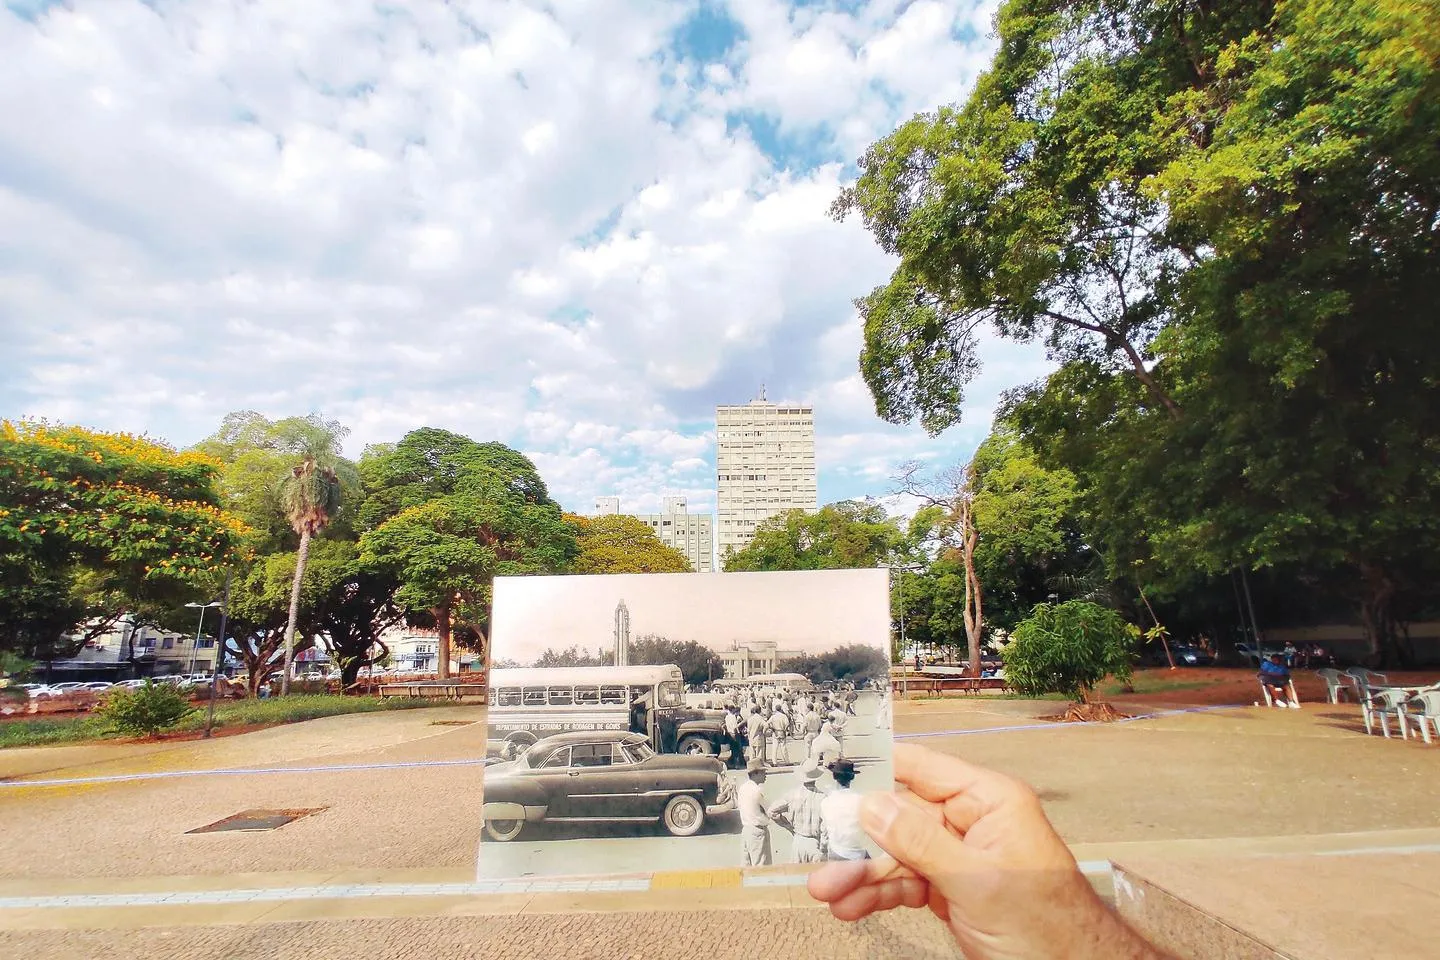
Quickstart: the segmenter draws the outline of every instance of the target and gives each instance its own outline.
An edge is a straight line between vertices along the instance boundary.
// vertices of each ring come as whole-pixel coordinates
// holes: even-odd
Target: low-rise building
[[[713,516],[706,514],[690,514],[686,497],[672,496],[662,498],[662,511],[658,514],[629,514],[650,526],[662,543],[676,550],[686,557],[695,572],[712,572],[714,568]],[[621,514],[619,497],[598,497],[595,502],[596,515]]]
[[[726,679],[739,680],[758,675],[780,673],[780,664],[787,660],[803,656],[803,651],[780,649],[776,641],[749,641],[742,643],[734,641],[729,649],[722,649],[716,653],[724,663]]]

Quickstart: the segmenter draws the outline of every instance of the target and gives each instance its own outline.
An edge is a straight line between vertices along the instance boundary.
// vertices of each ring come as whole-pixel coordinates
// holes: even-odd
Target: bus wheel
[[[484,824],[484,831],[486,836],[494,841],[504,842],[516,839],[522,831],[525,821],[521,819],[487,819]]]
[[[715,751],[712,743],[706,738],[699,736],[689,736],[682,739],[678,746],[677,753],[695,756],[706,756],[713,755]]]
[[[666,830],[673,836],[681,837],[694,835],[700,831],[705,819],[704,808],[693,796],[682,794],[673,797],[665,806],[662,819]]]

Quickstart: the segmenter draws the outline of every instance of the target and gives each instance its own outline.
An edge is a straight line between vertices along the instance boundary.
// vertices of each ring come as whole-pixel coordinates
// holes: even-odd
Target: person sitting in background
[[[1290,682],[1290,674],[1280,654],[1273,654],[1267,659],[1262,661],[1259,674],[1259,681],[1270,690],[1273,705],[1280,708],[1291,707],[1299,709],[1298,702],[1288,701],[1287,688]]]

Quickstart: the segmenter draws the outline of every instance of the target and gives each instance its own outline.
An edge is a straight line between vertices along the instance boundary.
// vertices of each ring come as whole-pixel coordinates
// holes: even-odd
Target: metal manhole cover
[[[301,809],[260,809],[243,811],[207,825],[186,832],[190,834],[194,834],[229,831],[262,831],[273,830],[306,816],[327,809],[322,807]]]

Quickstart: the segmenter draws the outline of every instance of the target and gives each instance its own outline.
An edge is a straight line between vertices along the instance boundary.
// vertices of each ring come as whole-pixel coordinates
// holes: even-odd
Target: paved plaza
[[[800,944],[792,956],[951,956],[941,928],[924,913],[897,914],[856,926],[837,923],[807,897],[800,876],[780,868],[765,876],[709,867],[736,839],[721,820],[690,843],[684,864],[657,862],[652,849],[682,842],[659,834],[586,836],[593,861],[573,860],[577,874],[608,864],[623,877],[576,885],[490,879],[479,837],[480,758],[484,747],[483,711],[473,706],[337,717],[206,742],[37,748],[0,752],[0,821],[6,824],[7,857],[0,861],[0,942],[8,954],[30,957],[151,956],[158,941],[171,957],[586,957],[691,955],[753,957],[774,955],[774,943]],[[1190,712],[1181,704],[1130,704],[1146,718],[1111,726],[1057,726],[1042,720],[1057,704],[973,697],[896,704],[898,736],[1019,775],[1033,784],[1077,857],[1100,881],[1111,860],[1154,861],[1440,850],[1440,826],[1432,809],[1440,755],[1424,744],[1364,736],[1355,706],[1312,704],[1302,711],[1265,711],[1246,706]],[[273,831],[191,834],[190,830],[246,809],[318,810]],[[566,863],[565,830],[528,840],[531,867]],[[865,744],[859,718],[846,752],[878,757],[879,744]],[[778,794],[795,776],[778,770],[766,790]],[[787,852],[787,836],[775,830],[777,857]],[[882,766],[871,763],[865,776],[883,780]]]

